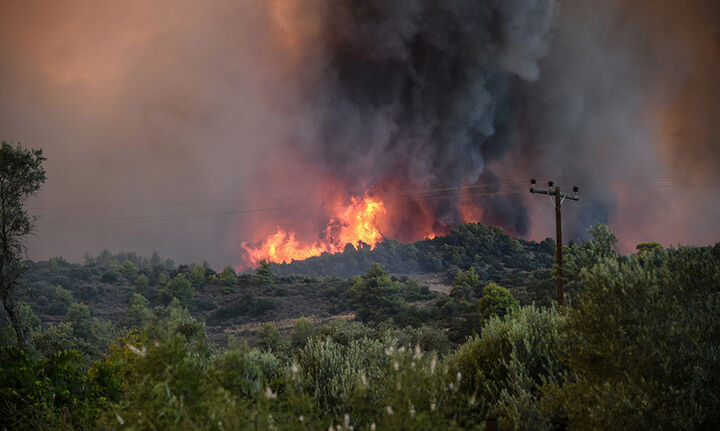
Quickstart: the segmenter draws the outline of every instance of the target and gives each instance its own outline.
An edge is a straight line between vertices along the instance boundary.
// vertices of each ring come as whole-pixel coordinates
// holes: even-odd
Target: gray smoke
[[[314,90],[307,95],[308,116],[319,120],[317,134],[293,142],[307,157],[314,160],[333,177],[343,179],[352,190],[390,182],[395,186],[433,188],[470,185],[480,181],[488,163],[501,157],[515,144],[513,90],[518,81],[536,81],[540,74],[538,62],[547,52],[551,32],[556,16],[557,4],[555,0],[487,1],[452,0],[356,1],[347,0],[322,2],[316,11],[322,18],[318,60],[322,65],[309,87]],[[506,197],[484,200],[487,216],[518,234],[526,234],[527,223],[520,201]],[[456,225],[462,221],[455,203],[446,200],[432,205],[435,219],[444,224]]]
[[[720,166],[720,108],[717,96],[720,86],[720,3],[715,0],[670,1],[666,0],[413,0],[278,0],[202,3],[187,0],[141,1],[0,1],[0,138],[46,150],[48,182],[30,205],[41,218],[29,248],[33,259],[62,255],[76,261],[105,248],[150,254],[154,250],[181,261],[209,261],[216,266],[239,263],[241,241],[254,240],[281,225],[317,236],[326,221],[317,209],[233,214],[228,211],[296,204],[321,194],[331,178],[339,191],[360,194],[368,188],[402,190],[492,183],[535,177],[581,188],[581,202],[564,205],[567,239],[580,235],[591,222],[608,221],[628,250],[638,241],[705,243],[720,240],[719,186],[618,188],[609,179],[639,177],[716,177]],[[497,195],[477,198],[484,220],[534,240],[554,235],[554,219],[547,201],[536,196],[503,194],[500,186]],[[433,218],[441,226],[460,222],[457,200],[406,201],[395,214],[396,232],[383,232],[391,238],[418,239],[411,226],[418,216]],[[126,223],[129,217],[170,217],[169,221]],[[179,214],[217,214],[172,221]]]

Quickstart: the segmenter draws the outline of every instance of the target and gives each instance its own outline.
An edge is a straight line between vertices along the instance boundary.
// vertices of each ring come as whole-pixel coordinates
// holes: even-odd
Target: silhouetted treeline
[[[381,242],[372,251],[368,245],[361,245],[358,249],[349,244],[343,253],[323,255],[287,264],[273,265],[276,272],[283,275],[304,274],[311,276],[335,276],[346,278],[363,273],[373,263],[380,263],[393,273],[438,272],[455,272],[473,267],[482,280],[497,280],[514,272],[527,272],[551,266],[554,257],[555,243],[549,238],[539,243],[515,239],[506,234],[501,228],[489,226],[482,223],[470,223],[452,230],[448,235],[407,244],[387,239]]]

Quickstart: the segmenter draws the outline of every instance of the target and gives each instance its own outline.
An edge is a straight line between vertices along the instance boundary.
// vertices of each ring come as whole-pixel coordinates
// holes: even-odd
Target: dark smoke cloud
[[[326,169],[330,175],[361,191],[367,184],[402,183],[406,186],[431,188],[470,185],[479,181],[489,161],[500,158],[515,142],[513,119],[516,109],[511,103],[510,93],[515,81],[536,81],[540,74],[538,61],[545,55],[558,4],[554,0],[511,1],[425,0],[387,1],[375,0],[360,2],[348,0],[317,3],[316,13],[322,17],[317,58],[322,65],[308,98],[309,116],[320,119],[317,134],[296,142],[296,146]],[[503,224],[515,233],[524,234],[528,230],[522,207],[517,200],[505,197],[486,201],[489,218]],[[433,205],[434,217],[443,224],[456,225],[463,220],[454,202],[443,201]]]
[[[31,207],[214,201],[323,195],[328,185],[360,195],[367,187],[405,189],[478,184],[535,177],[581,187],[582,201],[564,205],[567,238],[580,236],[591,222],[606,221],[618,232],[626,250],[642,240],[704,244],[720,240],[720,188],[614,187],[607,178],[716,176],[720,165],[719,47],[720,2],[715,1],[594,0],[388,1],[313,0],[116,2],[0,1],[0,138],[45,148],[49,180]],[[241,241],[252,239],[279,224],[317,235],[325,221],[316,208],[124,225],[126,217],[208,213],[273,205],[275,201],[243,203],[35,210],[42,216],[29,250],[33,259],[61,255],[76,260],[105,248],[150,253],[154,250],[183,261],[208,259],[213,265],[238,264]],[[535,240],[555,234],[550,203],[535,196],[502,194],[478,200],[484,220]],[[460,201],[410,202],[396,217],[396,231],[385,234],[407,239],[418,233],[409,227],[420,216],[451,225],[460,221]],[[58,230],[60,219],[87,226],[95,220],[116,220],[112,227]]]

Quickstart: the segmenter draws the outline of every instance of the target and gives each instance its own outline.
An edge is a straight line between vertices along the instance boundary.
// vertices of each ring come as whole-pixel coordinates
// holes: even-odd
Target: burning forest
[[[0,0],[0,430],[134,429],[223,430],[635,430],[720,429],[720,90],[720,0],[212,0]]]

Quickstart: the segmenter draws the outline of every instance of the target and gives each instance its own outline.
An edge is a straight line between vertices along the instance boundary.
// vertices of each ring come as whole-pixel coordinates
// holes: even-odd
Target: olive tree
[[[24,207],[25,200],[37,192],[46,179],[46,174],[42,164],[45,159],[42,154],[42,150],[25,149],[18,145],[14,147],[4,141],[0,145],[0,298],[16,333],[18,347],[25,350],[29,341],[17,311],[17,305],[23,289],[21,277],[26,268],[23,262],[26,238],[32,231],[34,224],[34,217],[30,216]]]

